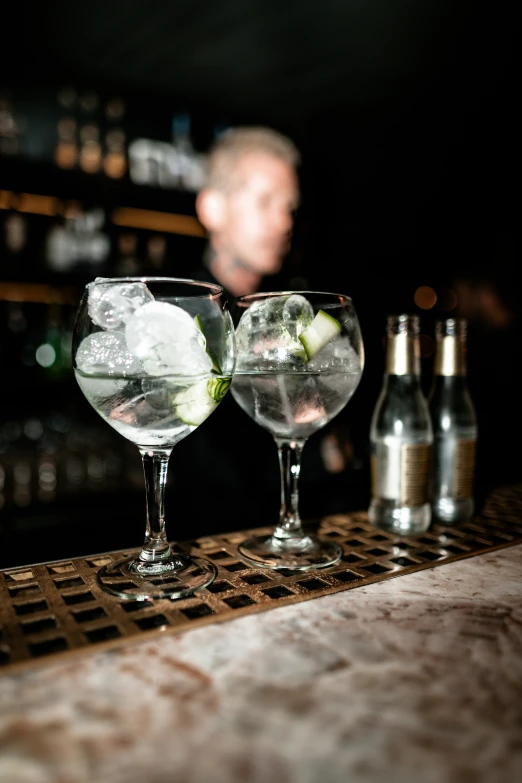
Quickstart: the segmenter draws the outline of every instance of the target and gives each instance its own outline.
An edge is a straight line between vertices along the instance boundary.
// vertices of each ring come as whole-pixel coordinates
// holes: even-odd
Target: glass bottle
[[[428,495],[429,466],[433,437],[428,407],[420,386],[420,363],[419,318],[415,315],[388,315],[385,372],[383,386],[373,413],[370,432],[371,452],[372,496],[368,514],[370,521],[375,527],[401,534],[414,534],[427,531],[431,521],[431,512]]]
[[[434,436],[434,441],[430,481],[430,498],[433,516],[444,525],[468,521],[474,513],[473,486],[477,433],[476,415],[466,382],[466,347],[467,325],[465,319],[450,318],[436,321],[436,350],[433,382],[429,395],[429,407]]]

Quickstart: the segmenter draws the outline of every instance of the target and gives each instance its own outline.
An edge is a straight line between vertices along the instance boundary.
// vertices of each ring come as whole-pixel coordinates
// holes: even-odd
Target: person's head
[[[212,245],[218,253],[223,252],[234,258],[254,273],[261,276],[278,273],[288,248],[293,222],[293,212],[298,205],[299,190],[296,170],[300,159],[299,153],[291,140],[272,129],[251,127],[231,129],[219,136],[208,154],[205,185],[197,196],[196,206],[199,219],[209,233]]]

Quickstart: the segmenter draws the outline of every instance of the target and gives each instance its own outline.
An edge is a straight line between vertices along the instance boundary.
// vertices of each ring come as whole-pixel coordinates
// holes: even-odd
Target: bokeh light
[[[56,353],[54,347],[48,343],[44,343],[36,349],[36,360],[41,367],[47,368],[52,366],[56,358]]]
[[[437,301],[437,295],[434,289],[429,286],[419,286],[416,290],[414,296],[414,301],[418,308],[427,310],[433,308]]]
[[[75,167],[78,157],[78,153],[76,145],[71,142],[59,142],[55,152],[54,158],[56,163],[60,168],[67,169],[71,169]]]
[[[124,101],[120,98],[114,98],[107,102],[106,107],[106,116],[112,120],[116,119],[120,119],[123,115],[125,111],[125,105]]]
[[[64,108],[69,109],[73,107],[76,101],[77,97],[76,91],[73,88],[67,87],[60,90],[57,97],[59,104]]]

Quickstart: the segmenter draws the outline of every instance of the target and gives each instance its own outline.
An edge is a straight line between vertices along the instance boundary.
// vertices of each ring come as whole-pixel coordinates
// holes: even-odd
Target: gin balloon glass
[[[298,488],[301,454],[307,438],[323,427],[343,409],[358,386],[364,366],[364,349],[358,319],[350,297],[338,294],[311,292],[274,292],[239,297],[235,307],[237,362],[231,389],[233,397],[248,415],[274,437],[278,450],[281,475],[281,505],[279,523],[271,535],[256,536],[245,541],[239,546],[239,554],[250,564],[270,568],[287,568],[302,570],[331,566],[339,560],[343,550],[333,542],[320,539],[304,531],[299,514]]]
[[[122,599],[143,600],[185,597],[210,584],[216,576],[215,566],[206,560],[173,551],[167,540],[165,525],[165,489],[169,456],[174,446],[198,427],[218,406],[230,385],[235,359],[234,329],[222,288],[216,285],[172,278],[130,277],[124,278],[99,278],[87,285],[77,313],[73,337],[73,363],[76,380],[88,401],[101,417],[121,435],[136,444],[142,457],[146,492],[146,533],[141,552],[104,566],[97,572],[97,582],[103,590]]]

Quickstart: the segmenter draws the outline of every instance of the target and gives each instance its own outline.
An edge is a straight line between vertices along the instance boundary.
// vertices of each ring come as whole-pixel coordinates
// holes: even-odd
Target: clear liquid
[[[197,424],[188,424],[187,408],[193,405],[196,415],[205,415],[204,396],[202,413],[202,392],[208,379],[226,378],[230,381],[230,376],[178,377],[158,377],[152,376],[128,378],[87,374],[75,370],[76,379],[85,397],[100,416],[122,436],[139,446],[161,448],[170,448],[196,429]],[[183,421],[179,414],[178,399],[183,392]],[[215,406],[211,402],[208,408],[208,416]]]
[[[473,454],[477,438],[477,430],[475,410],[467,389],[465,376],[436,376],[430,394],[430,412],[435,436],[432,461],[430,493],[433,513],[436,518],[445,524],[453,524],[468,521],[474,514],[473,484],[474,457],[469,454],[469,446]],[[469,456],[464,461],[462,448],[467,445],[465,452]]]
[[[370,439],[372,450],[372,498],[368,512],[370,521],[375,527],[400,534],[413,534],[425,532],[431,523],[431,509],[427,501],[428,473],[421,472],[420,463],[415,456],[414,448],[431,448],[433,438],[428,409],[416,375],[398,376],[388,373],[374,411],[371,424]],[[404,502],[406,496],[412,497],[411,486],[412,481],[416,488],[417,501]],[[410,449],[410,469],[403,472],[403,461],[406,457]],[[412,474],[411,467],[416,467]]]
[[[238,372],[234,376],[231,389],[234,399],[253,420],[276,437],[296,439],[304,439],[323,427],[340,412],[350,399],[358,385],[362,372],[349,373],[307,372],[281,373]]]

